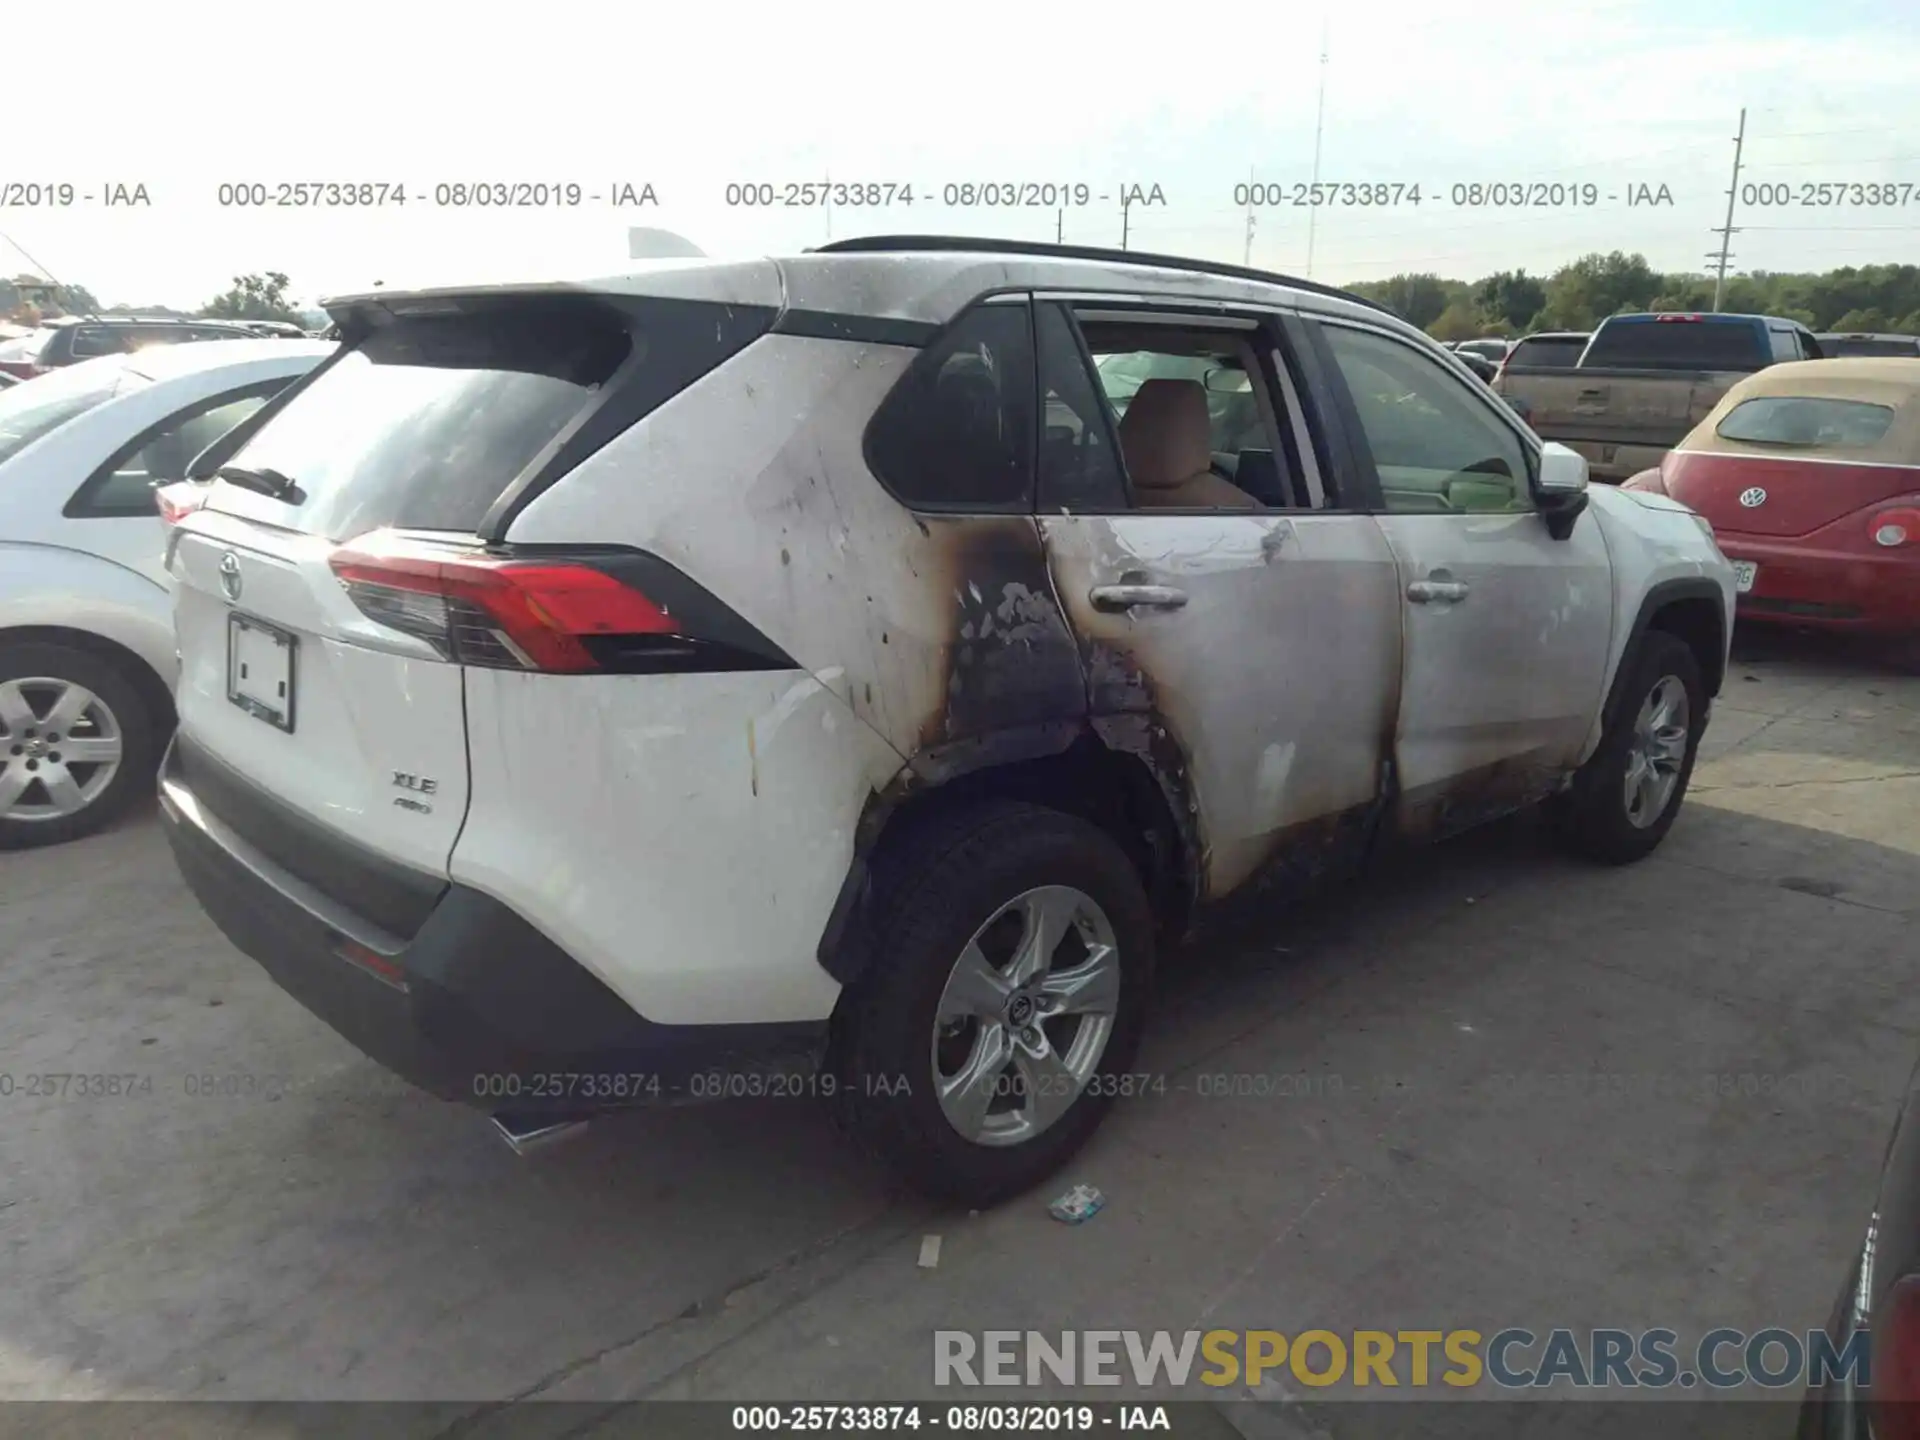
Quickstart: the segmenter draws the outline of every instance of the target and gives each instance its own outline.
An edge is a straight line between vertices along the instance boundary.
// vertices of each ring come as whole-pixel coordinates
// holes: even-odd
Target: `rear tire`
[[[1061,1167],[1091,1136],[1114,1099],[1136,1089],[1127,1079],[1142,1029],[1153,965],[1154,919],[1141,879],[1121,847],[1103,831],[1077,818],[1026,803],[991,802],[933,818],[884,846],[874,865],[874,962],[842,1002],[833,1055],[836,1103],[844,1128],[916,1191],[940,1201],[983,1208],[1025,1191]]]
[[[1664,631],[1648,631],[1629,660],[1618,707],[1595,752],[1577,774],[1569,790],[1554,800],[1550,813],[1562,842],[1577,855],[1605,864],[1626,864],[1646,857],[1661,843],[1677,816],[1687,789],[1706,720],[1708,700],[1697,660],[1686,643]]]
[[[139,685],[117,663],[89,651],[50,642],[0,643],[0,851],[64,843],[98,831],[154,786],[160,733]]]

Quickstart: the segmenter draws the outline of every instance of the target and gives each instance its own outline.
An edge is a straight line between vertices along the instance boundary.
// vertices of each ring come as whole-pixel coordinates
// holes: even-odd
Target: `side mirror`
[[[1589,474],[1587,461],[1581,454],[1562,444],[1549,441],[1543,445],[1534,491],[1541,512],[1552,538],[1563,541],[1570,536],[1578,517],[1588,505]]]

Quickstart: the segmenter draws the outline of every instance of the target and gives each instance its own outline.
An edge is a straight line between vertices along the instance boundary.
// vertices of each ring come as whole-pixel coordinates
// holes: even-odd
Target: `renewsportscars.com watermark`
[[[1269,1375],[1323,1391],[1342,1385],[1375,1393],[1384,1388],[1473,1387],[1488,1382],[1501,1390],[1579,1389],[1799,1389],[1813,1380],[1871,1388],[1871,1337],[1859,1332],[1840,1350],[1823,1331],[1714,1329],[1686,1348],[1672,1329],[1554,1329],[1541,1335],[1521,1327],[1486,1334],[1475,1330],[1233,1331],[935,1331],[933,1377],[936,1387],[1133,1386],[1137,1388],[1257,1386]]]

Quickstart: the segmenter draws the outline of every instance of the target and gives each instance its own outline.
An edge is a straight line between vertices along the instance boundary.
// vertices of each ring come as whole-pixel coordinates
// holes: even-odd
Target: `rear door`
[[[402,318],[381,311],[381,323],[324,369],[228,461],[261,488],[219,479],[205,507],[184,520],[171,558],[182,665],[178,699],[183,757],[203,753],[308,817],[388,857],[441,875],[465,814],[468,786],[461,668],[428,638],[377,620],[355,603],[331,564],[341,543],[395,529],[477,546],[476,532],[495,501],[575,426],[635,349],[625,321],[614,309],[581,302],[533,301]],[[455,624],[451,602],[395,590],[387,599],[392,617]]]
[[[1392,731],[1399,665],[1399,617],[1392,555],[1359,496],[1342,496],[1314,441],[1277,317],[1184,313],[1176,306],[1085,301],[1038,305],[1034,333],[1048,430],[1041,451],[1039,521],[1060,598],[1083,649],[1093,722],[1114,745],[1181,759],[1171,770],[1189,790],[1172,800],[1198,823],[1204,899],[1219,899],[1251,880],[1306,881],[1357,856],[1375,812]],[[1122,389],[1137,372],[1160,393]],[[1176,471],[1198,482],[1167,488]]]

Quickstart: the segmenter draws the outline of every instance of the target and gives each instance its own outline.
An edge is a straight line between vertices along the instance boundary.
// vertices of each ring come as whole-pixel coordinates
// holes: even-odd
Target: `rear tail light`
[[[1920,1440],[1920,1276],[1907,1276],[1896,1284],[1886,1298],[1883,1314],[1875,1318],[1870,1391],[1873,1399],[1873,1434],[1876,1440]]]
[[[0,373],[5,373],[22,380],[29,379],[46,372],[50,368],[26,361],[0,361]]]
[[[358,609],[379,623],[428,642],[445,658],[464,665],[578,674],[610,668],[596,653],[596,642],[676,636],[681,626],[661,605],[593,564],[569,558],[516,558],[377,532],[335,552],[330,565]]]
[[[1902,508],[1877,513],[1871,520],[1871,535],[1877,545],[1889,548],[1911,545],[1920,545],[1920,509]]]
[[[154,493],[159,515],[163,523],[168,526],[176,525],[186,516],[203,507],[206,503],[208,487],[188,480],[156,488]]]

